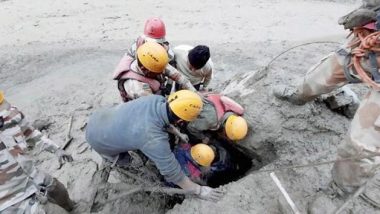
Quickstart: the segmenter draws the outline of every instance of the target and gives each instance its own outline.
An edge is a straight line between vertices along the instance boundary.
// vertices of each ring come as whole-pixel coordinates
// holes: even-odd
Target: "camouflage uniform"
[[[44,136],[37,130],[28,124],[23,115],[17,108],[13,107],[7,102],[3,101],[0,105],[0,212],[5,213],[39,213],[38,202],[37,198],[41,199],[46,198],[70,210],[72,205],[67,192],[63,185],[56,179],[40,171],[35,167],[32,159],[26,154],[29,148],[36,146],[39,148],[52,152],[59,150],[59,148],[55,143]]]
[[[141,82],[137,80],[132,79],[128,79],[124,84],[124,88],[127,93],[129,97],[127,98],[131,99],[135,99],[139,97],[154,94],[151,88],[148,83]],[[195,89],[188,79],[183,75],[176,70],[173,66],[169,65],[168,64],[165,70],[164,69],[163,75],[159,75],[154,79],[156,79],[163,84],[165,83],[166,79],[166,77],[168,77],[172,80],[181,85],[183,89],[191,90],[192,91],[196,91]],[[130,67],[131,71],[135,72],[139,74],[144,75],[138,65],[137,60],[136,60],[134,61],[133,61]]]
[[[347,135],[338,149],[338,159],[369,155],[375,153],[380,153],[380,92],[372,89],[362,101],[351,123],[351,126]],[[328,93],[335,89],[343,86],[351,80],[359,80],[356,72],[352,66],[345,74],[344,70],[346,55],[350,50],[344,46],[335,52],[331,53],[310,69],[307,73],[302,84],[298,86],[295,96],[301,103],[312,100],[322,94]],[[353,160],[335,163],[332,170],[333,180],[338,187],[345,192],[353,192],[360,186],[375,175],[377,169],[380,165],[380,156],[359,160]],[[370,201],[374,204],[380,207],[380,178],[376,179],[372,179],[371,188],[368,188],[364,195]],[[364,58],[362,61],[363,68],[368,71],[370,67],[370,63],[368,58]],[[379,65],[380,58],[378,55],[377,60]]]

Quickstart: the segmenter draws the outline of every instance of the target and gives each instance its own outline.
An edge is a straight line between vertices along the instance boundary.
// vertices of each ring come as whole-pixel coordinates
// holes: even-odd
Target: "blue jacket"
[[[86,140],[92,147],[96,151],[101,154],[112,156],[125,152],[133,150],[140,150],[154,162],[162,175],[170,182],[177,183],[183,179],[185,175],[182,171],[180,166],[170,149],[169,138],[166,128],[169,124],[165,99],[164,97],[155,95],[145,96],[135,100],[120,104],[114,107],[100,110],[91,115],[88,122],[86,132]]]

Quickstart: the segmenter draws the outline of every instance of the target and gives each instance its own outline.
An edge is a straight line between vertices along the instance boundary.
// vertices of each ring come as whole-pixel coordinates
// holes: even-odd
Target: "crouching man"
[[[45,150],[56,154],[60,161],[72,161],[72,157],[45,136],[28,124],[23,115],[18,109],[12,106],[5,100],[2,92],[0,90],[0,213],[6,214],[41,213],[65,213],[73,209],[73,203],[70,199],[67,191],[63,184],[56,179],[36,168],[31,157],[27,155],[28,149],[35,146]]]
[[[170,148],[169,141],[169,136],[166,130],[170,124],[178,123],[183,121],[188,122],[194,120],[199,114],[203,106],[201,97],[196,93],[186,90],[182,90],[170,95],[167,100],[164,97],[155,95],[147,96],[107,109],[101,110],[93,114],[89,119],[86,132],[86,137],[87,141],[92,147],[96,151],[105,158],[112,161],[117,165],[122,165],[127,166],[131,163],[132,159],[128,152],[139,150],[155,163],[160,172],[165,178],[169,182],[173,183],[185,190],[207,200],[219,200],[223,195],[221,191],[205,186],[201,186],[193,182],[185,175]]]
[[[189,123],[187,127],[188,132],[197,140],[201,140],[203,143],[208,144],[210,140],[210,133],[215,132],[219,134],[224,139],[228,141],[238,141],[244,139],[248,131],[248,125],[246,121],[242,116],[244,112],[243,107],[228,97],[220,94],[214,93],[204,94],[204,106],[200,114],[197,119]]]

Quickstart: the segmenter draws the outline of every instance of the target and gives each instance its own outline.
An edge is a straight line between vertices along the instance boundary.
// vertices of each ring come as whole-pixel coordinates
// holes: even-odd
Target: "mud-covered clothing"
[[[2,121],[0,124],[0,132],[3,136],[9,140],[13,141],[18,144],[22,148],[37,148],[41,150],[45,150],[54,153],[59,149],[59,146],[51,140],[45,136],[38,130],[31,126],[29,122],[25,118],[24,114],[15,107],[10,105],[8,102],[4,101],[0,106],[0,120]]]
[[[40,203],[35,195],[33,195],[28,198],[20,202],[9,207],[1,212],[3,214],[68,214],[68,212],[61,207],[53,203],[47,202],[46,204],[42,204]]]
[[[138,65],[137,60],[133,60],[129,65],[128,60],[132,59],[126,54],[121,60],[114,73],[114,77],[118,82],[118,88],[121,93],[121,97],[125,91],[126,95],[126,99],[123,96],[123,100],[130,100],[136,99],[142,96],[145,96],[153,94],[163,94],[163,90],[165,90],[165,84],[168,78],[180,84],[182,88],[187,90],[196,91],[189,80],[172,66],[168,64],[162,75],[157,75],[153,80],[159,85],[154,87],[146,82],[138,81],[140,80],[130,78],[124,79],[121,74],[127,72],[133,72],[146,78],[144,74],[141,70]]]
[[[52,152],[56,151],[58,147],[55,143],[44,136],[40,132],[29,125],[24,116],[17,108],[4,101],[0,106],[0,118],[2,122],[0,126],[0,211],[5,209],[24,200],[38,192],[41,186],[48,186],[47,180],[52,177],[38,170],[35,166],[32,158],[27,155],[28,149],[34,147]]]
[[[216,151],[216,157],[207,171],[203,171],[199,165],[195,162],[191,156],[191,144],[179,144],[174,150],[173,152],[181,167],[185,174],[194,182],[199,184],[206,185],[209,177],[210,177],[216,172],[221,172],[234,169],[231,161],[231,157],[223,147],[217,144],[212,144]]]
[[[347,135],[340,146],[338,152],[338,158],[352,158],[358,155],[363,155],[370,154],[374,152],[380,153],[380,92],[372,89],[361,102],[360,106],[351,122],[351,126]],[[302,100],[307,101],[311,100],[322,94],[328,93],[337,88],[349,83],[344,71],[345,53],[341,49],[330,54],[310,69],[306,75],[302,84],[298,86],[297,97]],[[332,170],[333,179],[337,185],[347,192],[352,192],[375,174],[380,165],[380,156],[361,160],[353,160],[341,162],[336,162]],[[372,191],[380,192],[380,188],[372,188],[366,190],[368,195]],[[364,68],[369,68],[369,63],[366,59],[361,62]],[[350,67],[351,78],[354,78],[356,74],[354,68]],[[377,202],[380,206],[380,197],[378,197]],[[377,60],[379,63],[380,56],[377,56]],[[349,49],[343,48],[349,51]]]
[[[224,147],[220,146],[219,143],[215,143],[211,145],[215,148],[216,152],[216,156],[211,166],[211,172],[220,172],[230,170],[235,170],[235,169],[232,162],[231,161],[231,156]],[[212,175],[208,175],[209,178]]]
[[[211,130],[211,131],[215,131],[219,129],[221,124],[217,117],[216,109],[212,103],[206,99],[202,99],[204,104],[201,112],[197,118],[197,119],[188,123],[187,128],[190,134],[198,140],[201,140],[209,136],[208,135],[207,132]]]
[[[202,178],[202,173],[200,167],[196,164],[191,156],[190,152],[191,146],[190,144],[179,144],[174,150],[173,152],[182,169],[186,176],[187,176],[194,182],[199,184]]]
[[[193,47],[188,45],[179,45],[174,48],[174,50],[176,65],[177,70],[179,71],[189,79],[192,85],[197,85],[202,84],[205,89],[209,84],[212,78],[213,72],[213,63],[210,57],[210,59],[209,59],[205,65],[201,68],[196,70],[192,69],[191,70],[190,64],[188,58],[188,54],[191,49],[193,49]]]
[[[155,163],[160,172],[166,179],[169,182],[177,183],[183,179],[184,175],[178,162],[171,151],[169,143],[169,136],[165,129],[170,125],[168,117],[167,104],[164,97],[155,95],[147,96],[125,103],[120,104],[114,107],[100,110],[91,115],[89,119],[86,131],[86,138],[91,147],[101,155],[114,156],[128,151],[139,150]]]
[[[157,41],[154,39],[147,38],[145,35],[141,35],[135,40],[129,49],[128,48],[127,54],[133,58],[136,59],[136,54],[137,48],[141,46],[142,44],[146,42],[146,39],[150,40],[155,41],[163,46],[167,51],[169,59],[169,64],[173,65],[174,61],[174,53],[169,43],[170,42],[164,41],[165,42]]]
[[[67,191],[63,184],[56,179],[46,174],[43,183],[40,184],[43,189],[40,191],[38,191],[22,201],[12,205],[1,212],[3,214],[15,214],[13,213],[22,214],[48,214],[52,213],[57,214],[66,214],[73,209],[74,205],[70,199]]]

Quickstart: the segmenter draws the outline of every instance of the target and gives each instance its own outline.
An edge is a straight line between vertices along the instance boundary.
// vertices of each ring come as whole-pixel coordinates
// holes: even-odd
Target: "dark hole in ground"
[[[252,168],[253,164],[252,159],[246,154],[240,150],[234,145],[232,143],[221,140],[215,140],[214,144],[217,145],[217,149],[225,151],[229,157],[228,163],[229,167],[225,170],[214,172],[211,177],[208,178],[207,184],[211,187],[218,187],[225,184],[238,180],[246,175],[246,172]]]
[[[256,153],[256,151],[248,150],[238,144],[224,141],[215,136],[210,145],[216,145],[216,147],[226,152],[229,156],[229,161],[230,167],[227,169],[213,173],[207,180],[207,185],[211,187],[218,187],[240,179],[247,175],[251,171],[257,170],[266,164],[270,162],[266,156],[264,157],[262,153]],[[168,195],[157,192],[152,193],[137,193],[132,195],[134,196],[128,198],[120,199],[120,201],[129,200],[129,202],[123,202],[126,203],[132,203],[134,207],[144,206],[140,208],[143,210],[147,203],[161,211],[165,212],[173,208],[177,204],[181,204],[186,196],[177,194],[173,195]],[[103,209],[103,205],[95,203],[91,210],[94,211],[100,211]],[[269,148],[263,153],[268,155],[268,151],[273,151],[273,148]],[[161,176],[156,168],[154,173],[158,176],[157,179]],[[150,198],[148,203],[146,197]],[[108,196],[102,196],[103,198]]]

